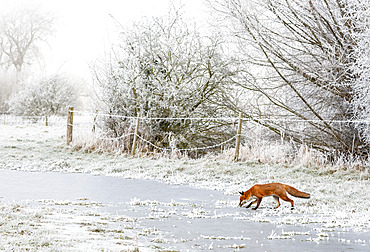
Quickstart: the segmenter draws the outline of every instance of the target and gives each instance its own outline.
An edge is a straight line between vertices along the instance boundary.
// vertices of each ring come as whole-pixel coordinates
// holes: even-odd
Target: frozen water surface
[[[5,170],[0,170],[0,194],[3,198],[3,204],[10,202],[23,202],[35,206],[52,206],[56,209],[77,213],[89,211],[89,222],[102,222],[102,216],[109,216],[112,221],[97,228],[95,233],[105,230],[104,236],[109,234],[108,230],[113,230],[117,233],[129,233],[134,244],[142,250],[179,250],[183,251],[206,250],[213,249],[219,251],[241,250],[266,251],[369,251],[370,237],[368,230],[358,231],[333,227],[319,223],[312,223],[306,222],[287,224],[290,217],[294,220],[299,220],[299,213],[289,210],[289,205],[283,205],[279,210],[273,210],[266,199],[257,211],[237,207],[238,196],[230,196],[218,191],[194,188],[184,185],[170,185],[150,180],[127,179],[120,177],[97,176],[75,173],[41,172],[32,172]],[[104,244],[105,248],[115,250],[118,241],[113,239],[111,243]],[[86,220],[78,222],[78,225],[88,225]],[[73,215],[69,218],[81,218]]]

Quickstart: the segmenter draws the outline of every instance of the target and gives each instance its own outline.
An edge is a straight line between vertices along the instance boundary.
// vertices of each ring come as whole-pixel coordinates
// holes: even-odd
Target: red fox
[[[291,195],[296,197],[303,198],[310,198],[310,194],[299,191],[291,186],[279,183],[271,183],[267,184],[255,185],[248,190],[244,192],[238,192],[241,193],[239,206],[242,207],[251,196],[257,198],[245,208],[249,208],[252,204],[257,203],[256,207],[251,209],[256,210],[259,206],[263,197],[268,196],[272,196],[277,203],[275,209],[280,206],[279,197],[283,200],[291,203],[291,209],[294,209],[294,201],[287,197],[287,191]]]

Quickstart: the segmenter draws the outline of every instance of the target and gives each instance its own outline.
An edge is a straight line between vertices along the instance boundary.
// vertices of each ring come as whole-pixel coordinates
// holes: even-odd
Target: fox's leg
[[[259,206],[262,200],[262,196],[261,198],[257,198],[257,205],[254,209],[253,207],[252,210],[256,210]]]
[[[248,208],[253,204],[257,202],[257,199],[248,204],[249,205],[245,208]]]
[[[285,195],[286,196],[279,197],[283,200],[291,203],[291,208],[293,211],[294,207],[294,201],[289,198]]]
[[[274,209],[277,209],[280,205],[279,197],[275,195],[273,195],[273,197],[277,204]]]

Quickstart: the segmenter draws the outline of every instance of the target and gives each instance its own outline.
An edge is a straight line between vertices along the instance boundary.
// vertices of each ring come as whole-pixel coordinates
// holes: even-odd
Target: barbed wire
[[[237,117],[143,117],[127,116],[110,114],[102,113],[97,113],[81,111],[71,110],[68,112],[72,112],[82,114],[86,114],[96,116],[100,116],[116,118],[131,119],[139,119],[144,121],[146,120],[150,121],[151,120],[235,120],[239,118]]]
[[[366,124],[370,124],[370,120],[330,120],[308,119],[298,119],[276,118],[261,118],[243,117],[242,120],[244,121],[267,122],[296,122],[298,123],[303,122],[320,123],[318,122],[333,123],[355,123],[359,124],[363,123]],[[232,121],[239,120],[239,117],[139,117],[139,119],[144,121],[157,120],[217,120]],[[100,116],[117,118],[130,119],[137,119],[138,117],[133,116],[113,115],[115,114],[98,113],[83,111],[73,110],[69,110],[69,112],[94,116]],[[44,116],[24,115],[22,116],[15,116],[27,119],[44,119]],[[0,114],[0,117],[5,116],[13,116],[8,114]]]
[[[138,138],[155,148],[164,151],[196,151],[210,149],[216,148],[221,146],[235,139],[238,135],[234,136],[231,138],[227,140],[217,144],[210,146],[201,147],[187,148],[163,148],[155,145],[149,141],[134,133]]]
[[[220,143],[209,146],[202,147],[186,148],[175,148],[177,147],[172,148],[168,148],[160,147],[149,141],[139,135],[135,133],[130,133],[128,134],[122,135],[118,137],[111,138],[107,137],[103,137],[96,135],[94,136],[98,138],[98,139],[112,141],[116,141],[127,137],[134,136],[135,136],[144,142],[156,149],[163,151],[196,151],[210,149],[216,148],[221,146],[235,139],[238,135],[236,135],[227,140],[224,141]]]
[[[298,122],[324,123],[322,122],[329,123],[356,123],[360,124],[361,123],[370,124],[370,120],[331,120],[309,119],[298,119],[276,118],[261,118],[241,117],[243,118],[235,117],[141,117],[127,116],[110,114],[102,113],[96,113],[83,111],[73,110],[69,111],[70,112],[98,116],[117,118],[132,119],[139,119],[143,121],[158,120],[216,120],[233,121],[241,119],[244,121],[267,122],[288,122],[286,123],[293,122]]]
[[[248,118],[236,117],[163,117],[139,117],[118,115],[102,113],[81,111],[75,110],[70,110],[69,112],[86,115],[94,116],[94,121],[93,125],[96,125],[96,119],[98,116],[120,118],[134,120],[138,119],[142,121],[159,120],[212,120],[235,121],[239,120],[243,121],[259,123],[264,122],[287,123],[321,123],[325,122],[330,123],[365,123],[369,125],[370,121],[366,120],[308,120],[302,119],[280,118],[259,118],[259,119],[247,117]],[[134,136],[141,140],[144,143],[156,149],[164,152],[169,151],[197,151],[211,149],[219,147],[228,143],[239,137],[243,135],[238,134],[220,143],[209,146],[188,148],[176,148],[175,143],[173,148],[160,147],[141,136],[135,132],[112,138],[106,137],[96,136],[103,140],[116,141],[127,137]]]

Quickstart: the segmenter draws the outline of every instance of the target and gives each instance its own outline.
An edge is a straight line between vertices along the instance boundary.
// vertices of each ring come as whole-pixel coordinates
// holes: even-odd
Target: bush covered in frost
[[[141,117],[159,118],[154,120],[146,121],[140,129],[140,135],[160,147],[169,148],[187,148],[213,145],[230,138],[235,127],[216,120],[189,120],[172,118],[217,117],[236,114],[225,108],[227,103],[224,97],[224,92],[228,89],[229,77],[234,74],[228,69],[228,63],[221,58],[221,41],[214,37],[206,37],[201,35],[195,27],[189,27],[183,20],[180,13],[176,12],[166,17],[143,21],[123,30],[119,42],[104,60],[97,62],[93,68],[95,76],[95,83],[99,87],[101,99],[105,105],[102,109],[110,114],[135,117],[140,113]],[[105,117],[104,126],[108,131],[110,136],[117,137],[133,131],[132,119],[112,117]]]
[[[53,75],[28,83],[24,89],[12,97],[9,103],[11,112],[16,115],[37,116],[43,116],[48,117],[52,115],[66,115],[66,108],[71,105],[76,104],[78,96],[72,83],[65,77],[58,75]]]

